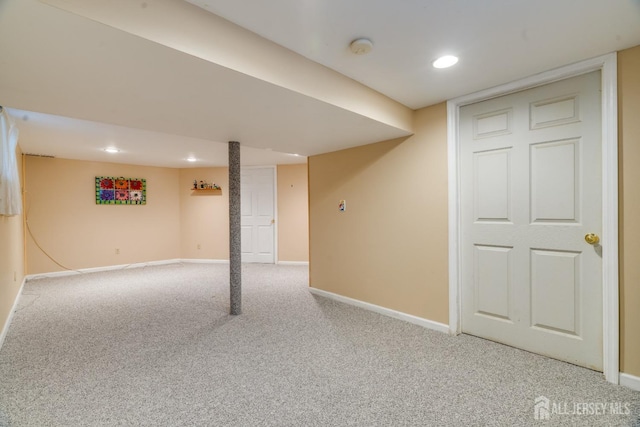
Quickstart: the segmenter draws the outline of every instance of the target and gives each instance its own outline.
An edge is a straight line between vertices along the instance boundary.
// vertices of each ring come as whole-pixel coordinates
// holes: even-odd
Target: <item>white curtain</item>
[[[13,121],[3,107],[0,113],[0,215],[11,216],[21,214],[22,209],[20,180],[16,155],[16,150],[18,138],[18,130]]]

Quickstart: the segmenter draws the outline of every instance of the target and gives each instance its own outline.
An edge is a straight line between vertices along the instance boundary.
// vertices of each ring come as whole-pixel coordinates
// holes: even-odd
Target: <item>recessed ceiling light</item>
[[[433,67],[438,68],[446,68],[450,67],[454,65],[458,62],[458,58],[455,56],[450,55],[446,55],[439,58],[433,62]]]
[[[114,147],[109,147],[103,150],[106,152],[111,153],[116,153],[120,152],[120,150]]]
[[[187,161],[191,162],[195,162],[198,160],[194,157],[190,157],[186,159]]]

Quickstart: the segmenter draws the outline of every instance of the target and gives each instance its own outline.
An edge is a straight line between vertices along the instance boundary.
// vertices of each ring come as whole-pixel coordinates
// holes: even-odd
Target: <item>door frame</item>
[[[517,92],[594,71],[601,70],[602,108],[602,215],[603,226],[602,233],[603,259],[602,295],[603,307],[603,373],[608,382],[619,384],[619,294],[618,233],[618,149],[617,78],[617,55],[616,52],[566,66],[506,84],[449,100],[447,104],[448,157],[449,269],[449,333],[456,335],[461,333],[461,232],[460,165],[459,132],[460,108],[466,105]]]
[[[243,170],[252,169],[272,169],[273,173],[273,190],[274,222],[274,241],[273,239],[274,245],[273,249],[274,251],[274,260],[273,264],[278,264],[278,206],[277,201],[278,203],[277,187],[278,189],[277,180],[277,165],[267,165],[263,166],[241,166],[241,175]]]

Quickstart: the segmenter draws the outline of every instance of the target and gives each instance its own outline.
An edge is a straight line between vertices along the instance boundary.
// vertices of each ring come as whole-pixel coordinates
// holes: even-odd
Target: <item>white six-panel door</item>
[[[262,263],[274,263],[275,241],[275,217],[274,188],[275,184],[274,173],[274,168],[242,168],[241,173],[241,249],[243,262]]]
[[[462,331],[467,333],[602,371],[602,275],[601,246],[587,243],[584,236],[589,233],[600,235],[602,228],[601,123],[600,71],[463,107],[460,111],[461,226]]]

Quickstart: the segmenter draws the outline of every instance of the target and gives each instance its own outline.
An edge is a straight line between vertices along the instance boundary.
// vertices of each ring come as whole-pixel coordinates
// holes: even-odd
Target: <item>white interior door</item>
[[[602,371],[602,273],[601,246],[584,241],[587,233],[600,234],[602,229],[601,122],[600,71],[463,107],[460,111],[461,229],[462,331],[467,333]]]
[[[275,168],[253,168],[241,170],[241,249],[243,262],[258,263],[274,263],[275,243],[275,202],[274,198],[275,174]]]

